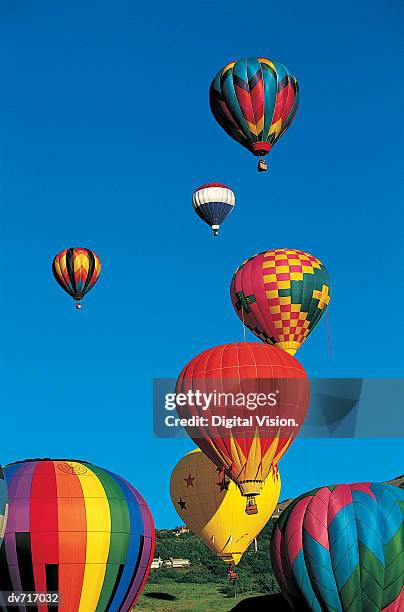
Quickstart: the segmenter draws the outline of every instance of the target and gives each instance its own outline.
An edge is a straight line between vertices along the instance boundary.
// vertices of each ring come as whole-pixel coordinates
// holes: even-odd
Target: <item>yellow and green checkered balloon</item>
[[[231,299],[236,312],[247,328],[266,343],[276,345],[293,355],[300,347],[314,328],[326,310],[331,298],[331,290],[328,272],[320,260],[305,252],[292,249],[276,249],[260,253],[248,259],[236,270],[231,283]]]

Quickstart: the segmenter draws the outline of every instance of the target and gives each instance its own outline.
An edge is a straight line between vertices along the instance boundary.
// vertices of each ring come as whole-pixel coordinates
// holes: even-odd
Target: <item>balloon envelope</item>
[[[89,249],[83,248],[70,248],[62,251],[56,255],[53,261],[52,269],[55,279],[64,291],[66,291],[75,301],[80,301],[96,283],[100,275],[101,269],[101,264],[97,255]]]
[[[201,186],[194,191],[193,196],[193,206],[196,213],[201,219],[211,226],[216,236],[219,230],[220,226],[232,211],[235,204],[235,197],[233,191],[225,185],[218,183],[210,183]]]
[[[403,578],[404,574],[404,491],[395,486],[373,483],[359,483],[355,484],[324,487],[303,495],[286,508],[278,520],[272,535],[271,546],[272,566],[281,589],[295,610],[358,612],[366,610],[396,612],[404,610]]]
[[[307,338],[327,309],[331,298],[331,286],[328,272],[320,260],[305,252],[293,249],[276,249],[260,253],[246,260],[234,273],[230,289],[232,303],[237,314],[247,328],[266,343],[276,345],[293,355]]]
[[[245,500],[236,485],[230,480],[198,449],[184,456],[175,467],[172,473],[170,483],[170,492],[173,505],[189,529],[204,541],[207,546],[225,562],[235,566],[240,560],[242,555],[272,516],[279,498],[281,484],[278,470],[272,470],[262,486],[260,512],[254,515],[246,515],[245,510]]]
[[[9,493],[9,519],[0,558],[0,592],[11,591],[59,592],[61,601],[59,608],[62,612],[92,612],[103,610],[129,611],[138,597],[149,572],[154,550],[154,529],[152,517],[146,503],[137,491],[121,477],[86,462],[46,459],[25,461],[5,466],[4,471]]]
[[[259,495],[262,482],[267,478],[272,467],[276,466],[298,432],[304,420],[309,401],[310,389],[306,373],[298,361],[286,352],[276,347],[258,343],[242,342],[214,347],[199,354],[185,366],[177,381],[177,410],[181,418],[201,417],[208,420],[186,427],[187,432],[201,450],[239,486],[242,494],[250,498]],[[207,395],[211,394],[212,400],[209,406],[193,401],[198,393]],[[262,402],[253,401],[250,394],[266,396]],[[266,401],[270,394],[275,394],[276,400],[273,404]],[[179,393],[187,397],[180,406],[178,402]],[[232,426],[227,428],[228,418]],[[232,420],[239,417],[242,421]],[[220,423],[215,422],[220,417]]]
[[[247,148],[255,155],[265,156],[288,128],[293,120],[297,110],[299,101],[299,89],[297,81],[283,64],[264,58],[258,58],[250,57],[231,62],[218,72],[210,87],[210,105],[212,113],[217,121],[228,135]]]
[[[8,509],[8,498],[7,485],[4,476],[3,470],[0,465],[0,546],[2,544],[7,523]]]

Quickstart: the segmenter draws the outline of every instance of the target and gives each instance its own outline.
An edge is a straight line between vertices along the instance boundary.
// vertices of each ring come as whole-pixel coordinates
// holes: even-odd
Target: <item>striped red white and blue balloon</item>
[[[235,196],[233,191],[225,185],[220,183],[209,183],[201,186],[194,191],[192,200],[194,209],[198,216],[206,223],[211,226],[215,237],[217,236],[221,225],[232,211],[235,204]]]
[[[402,612],[404,608],[404,592],[403,588],[404,570],[404,491],[397,486],[375,483],[358,483],[325,487],[306,493],[290,504],[277,521],[271,538],[271,556],[274,572],[283,593],[294,610],[320,612]]]

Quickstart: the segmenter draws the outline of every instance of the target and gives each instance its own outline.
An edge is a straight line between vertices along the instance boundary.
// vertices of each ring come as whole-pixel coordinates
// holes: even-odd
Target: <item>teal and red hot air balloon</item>
[[[232,211],[235,204],[235,196],[232,190],[222,183],[209,183],[201,186],[194,191],[192,200],[194,209],[197,215],[211,227],[215,236],[217,236],[221,225]]]
[[[273,146],[286,131],[292,122],[298,109],[299,97],[299,89],[297,80],[283,64],[262,57],[256,58],[250,57],[231,62],[218,72],[210,87],[210,105],[212,113],[226,133],[257,156],[262,157],[267,155]],[[262,158],[258,165],[259,172],[267,169],[266,163]]]
[[[97,255],[89,249],[85,248],[70,248],[62,251],[55,256],[53,261],[52,268],[54,277],[63,290],[75,300],[77,309],[81,308],[80,302],[83,298],[92,288],[98,280],[101,270],[101,262]]]
[[[294,610],[320,612],[380,612],[402,612],[404,608],[403,580],[404,576],[404,491],[391,485],[372,483],[353,484],[324,487],[302,495],[285,510],[278,520],[273,532],[271,542],[271,553],[272,565],[280,587]]]
[[[90,612],[113,611],[130,612],[148,576],[154,550],[154,529],[152,517],[145,501],[137,491],[121,477],[106,470],[82,461],[38,459],[28,460],[6,466],[4,472],[9,494],[9,516],[3,545],[0,551],[0,592],[37,592],[47,594],[59,593],[61,599],[58,608],[61,612]],[[38,609],[44,611],[48,609],[45,604]],[[26,612],[25,606],[20,606],[19,611]],[[6,606],[3,600],[0,607],[5,610]]]

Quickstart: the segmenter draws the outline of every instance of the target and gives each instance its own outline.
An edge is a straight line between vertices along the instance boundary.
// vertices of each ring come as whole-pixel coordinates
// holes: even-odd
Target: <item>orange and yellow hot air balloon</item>
[[[100,276],[101,268],[101,262],[97,255],[89,249],[85,248],[70,248],[62,251],[55,256],[53,261],[52,270],[55,278],[58,283],[76,302],[76,309],[82,308],[80,302],[86,294],[95,284]]]

